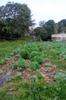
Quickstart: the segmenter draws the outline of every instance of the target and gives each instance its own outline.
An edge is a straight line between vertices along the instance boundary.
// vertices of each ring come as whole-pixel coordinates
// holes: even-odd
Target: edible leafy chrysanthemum
[[[21,70],[25,68],[25,60],[22,58],[20,58],[16,63],[14,66],[15,69]]]

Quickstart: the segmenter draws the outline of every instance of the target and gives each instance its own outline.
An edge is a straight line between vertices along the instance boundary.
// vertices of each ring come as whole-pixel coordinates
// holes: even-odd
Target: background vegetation
[[[34,21],[32,19],[31,11],[27,5],[25,4],[14,3],[8,2],[5,6],[1,6],[0,9],[0,39],[13,40],[13,39],[24,38],[25,35],[32,35],[36,36],[36,38],[43,40],[51,40],[51,35],[54,34],[59,33],[66,32],[66,19],[64,19],[60,21],[57,23],[53,22],[55,21],[53,20],[52,19],[46,22],[44,21],[40,21],[39,23],[39,27],[37,27],[33,29],[32,28],[33,24],[34,26]]]

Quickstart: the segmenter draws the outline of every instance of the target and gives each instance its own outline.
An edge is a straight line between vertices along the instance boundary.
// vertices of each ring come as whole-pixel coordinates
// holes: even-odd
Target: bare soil
[[[22,75],[23,79],[28,80],[30,80],[32,75],[32,73],[30,69],[25,69],[24,71],[23,69]]]
[[[52,82],[54,79],[54,77],[56,73],[56,67],[51,67],[50,71],[49,69],[46,68],[48,67],[45,67],[45,64],[42,64],[40,67],[40,72],[43,77],[44,77],[47,82]]]
[[[0,72],[1,70],[0,75],[0,85],[2,85],[7,81],[11,79],[11,78],[14,74],[14,72],[12,68],[12,65],[15,64],[19,57],[19,55],[16,55],[12,57],[8,60],[7,60],[5,64],[1,65],[0,66]]]

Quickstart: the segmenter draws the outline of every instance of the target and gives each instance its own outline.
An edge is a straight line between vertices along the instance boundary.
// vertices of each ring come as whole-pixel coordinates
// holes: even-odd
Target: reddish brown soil
[[[11,67],[15,62],[16,64],[17,59],[18,61],[19,55],[16,55],[12,57],[8,60],[7,60],[5,64],[0,65],[1,70],[3,70],[3,72],[7,72]]]
[[[40,72],[43,77],[44,77],[47,82],[49,82],[53,81],[54,77],[54,76],[56,73],[56,68],[54,67],[52,67],[50,71],[46,68],[44,64],[43,63],[40,67]]]
[[[22,75],[23,79],[28,80],[30,80],[32,75],[30,69],[25,69],[24,71],[23,69]]]

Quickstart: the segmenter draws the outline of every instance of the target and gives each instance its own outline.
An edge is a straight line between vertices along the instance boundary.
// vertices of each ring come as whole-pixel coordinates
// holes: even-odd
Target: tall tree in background
[[[38,27],[34,29],[34,32],[37,38],[43,40],[47,40],[48,39],[48,35],[46,29],[42,27]]]
[[[58,31],[59,33],[64,32],[66,33],[66,19],[64,19],[58,22]]]
[[[57,30],[56,25],[54,21],[55,20],[50,20],[46,22],[44,21],[40,21],[39,24],[40,27],[38,27],[34,30],[35,34],[41,38],[43,40],[50,40],[51,39],[51,35],[57,33]]]
[[[56,25],[54,21],[55,20],[50,20],[46,22],[44,26],[47,31],[48,34],[51,35],[57,33],[55,31]]]
[[[0,9],[0,25],[1,27],[1,23],[2,23],[4,27],[1,28],[0,26],[0,31],[4,32],[3,31],[5,32],[5,37],[7,37],[10,38],[8,37],[13,38],[15,35],[15,37],[19,37],[24,36],[25,33],[28,32],[29,28],[30,25],[31,27],[32,23],[31,16],[31,12],[29,8],[28,8],[26,4],[13,3],[9,2],[4,6],[1,6]]]

